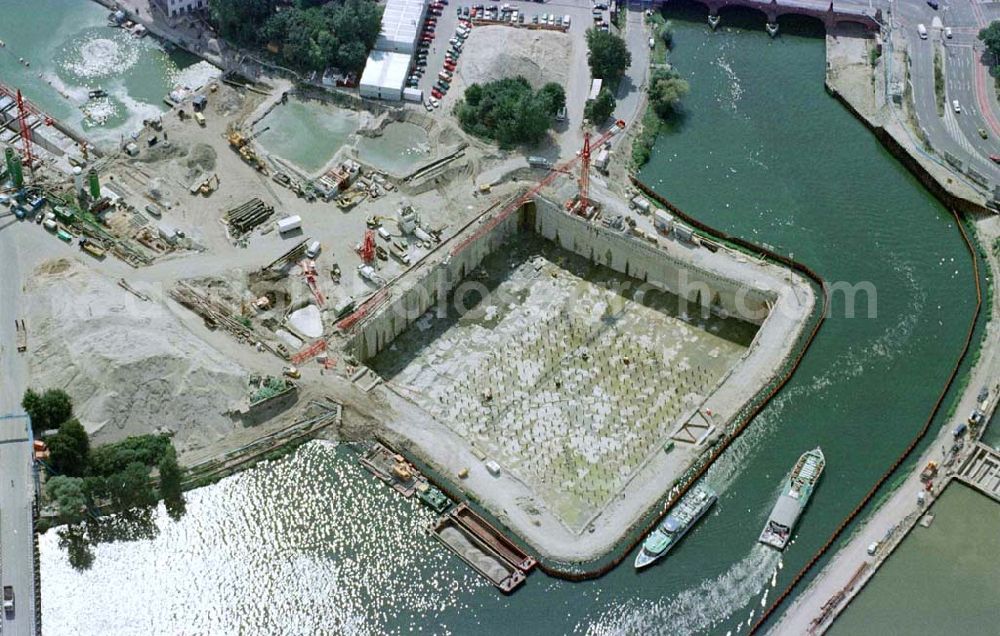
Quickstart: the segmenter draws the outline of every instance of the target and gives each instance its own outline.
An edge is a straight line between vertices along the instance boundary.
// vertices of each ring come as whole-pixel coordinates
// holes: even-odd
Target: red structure
[[[358,250],[358,253],[364,263],[369,264],[375,259],[375,243],[374,232],[370,229],[366,231],[363,242]]]
[[[579,200],[581,206],[586,207],[589,203],[589,178],[591,151],[590,140],[590,134],[587,130],[584,134],[584,144],[582,152],[580,156],[581,162],[581,172],[579,180]]]
[[[19,132],[23,146],[24,159],[27,163],[29,169],[33,171],[34,165],[34,157],[32,147],[31,131],[27,121],[29,112],[19,88],[16,93],[16,100],[18,111],[18,116]]]

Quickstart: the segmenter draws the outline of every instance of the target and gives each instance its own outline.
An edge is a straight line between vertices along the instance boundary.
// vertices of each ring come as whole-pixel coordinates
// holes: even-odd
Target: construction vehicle
[[[301,375],[300,371],[294,366],[285,366],[282,371],[283,375],[292,379],[300,379]]]
[[[338,263],[333,263],[331,267],[331,278],[335,284],[339,284],[341,280],[341,269]]]
[[[220,184],[220,180],[217,174],[214,174],[210,177],[209,177],[197,185],[196,192],[201,195],[207,197],[217,190]]]
[[[920,480],[925,483],[929,482],[937,475],[938,469],[938,463],[934,461],[930,461],[920,474]]]
[[[16,346],[18,352],[25,352],[27,349],[27,332],[24,320],[20,319],[21,320],[15,320],[16,336]]]
[[[106,253],[105,249],[100,246],[93,240],[82,236],[79,240],[79,245],[82,250],[87,252],[98,259],[103,259]]]
[[[226,137],[231,147],[240,155],[243,160],[263,173],[267,174],[267,166],[263,159],[258,156],[251,145],[251,142],[270,128],[266,127],[258,132],[246,135],[233,125],[227,131]]]
[[[367,192],[360,190],[352,190],[336,198],[335,202],[338,207],[345,210],[350,209],[362,201],[367,196]]]

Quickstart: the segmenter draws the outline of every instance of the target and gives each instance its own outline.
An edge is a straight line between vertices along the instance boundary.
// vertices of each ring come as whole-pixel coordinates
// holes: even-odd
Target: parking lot
[[[508,24],[525,28],[539,28],[543,21],[550,29],[562,29],[574,37],[574,56],[570,84],[580,84],[580,87],[566,86],[570,122],[582,122],[583,101],[589,88],[589,71],[586,64],[586,48],[583,42],[585,30],[595,24],[595,5],[587,0],[572,2],[541,2],[515,1],[504,3],[459,3],[442,0],[431,5],[421,36],[421,41],[414,59],[414,70],[422,70],[422,75],[414,82],[423,92],[426,104],[439,80],[439,73],[444,70],[451,39],[456,37],[456,29],[463,25],[471,25],[473,20],[487,19],[489,24]],[[607,25],[609,17],[607,9],[599,9],[602,25]],[[461,68],[461,50],[459,50],[454,66]],[[460,37],[457,46],[462,47],[465,39]],[[516,76],[516,69],[512,69],[508,76]],[[458,95],[447,101],[453,104]],[[597,2],[598,7],[606,6]]]

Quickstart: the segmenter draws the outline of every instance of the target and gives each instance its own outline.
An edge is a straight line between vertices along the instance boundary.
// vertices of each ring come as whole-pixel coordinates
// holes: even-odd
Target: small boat
[[[708,23],[711,29],[714,30],[717,28],[721,21],[720,16],[716,15],[708,15]]]
[[[647,536],[634,563],[636,569],[645,568],[664,556],[679,543],[686,534],[711,507],[717,499],[716,492],[707,486],[698,484],[686,494],[660,525]]]
[[[760,542],[781,550],[785,548],[798,519],[806,506],[825,467],[825,458],[821,448],[817,447],[801,455],[792,470],[759,538]]]
[[[97,99],[107,97],[108,93],[103,89],[95,89],[89,91],[88,95],[90,99]]]

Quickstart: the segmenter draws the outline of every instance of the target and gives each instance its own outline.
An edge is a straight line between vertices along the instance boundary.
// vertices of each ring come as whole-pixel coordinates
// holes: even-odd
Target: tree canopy
[[[182,471],[178,464],[175,451],[172,445],[166,448],[158,466],[160,482],[159,487],[160,495],[164,502],[168,514],[175,520],[183,514],[185,507],[185,503],[182,490]]]
[[[50,455],[49,460],[50,465],[57,474],[72,476],[82,476],[87,470],[90,449],[88,435],[79,421],[74,418],[66,421],[59,428],[57,433],[46,438]]]
[[[84,493],[83,482],[82,478],[62,476],[54,476],[47,479],[45,491],[49,499],[55,503],[61,516],[75,516],[86,506],[86,497]]]
[[[658,69],[653,72],[648,87],[648,92],[651,106],[659,117],[666,118],[673,114],[677,103],[688,93],[690,88],[688,82],[681,78],[674,70]]]
[[[549,83],[536,92],[524,77],[519,76],[469,86],[455,108],[456,115],[462,128],[472,134],[496,141],[502,148],[524,143],[534,145],[544,138],[556,114],[565,104],[565,92],[559,84]]]
[[[588,60],[592,77],[601,78],[615,87],[631,63],[631,55],[624,40],[619,37],[608,32],[596,29],[588,29],[586,35],[588,50]]]
[[[130,436],[120,441],[95,447],[90,456],[90,470],[93,475],[108,477],[123,470],[133,463],[138,463],[149,468],[158,465],[168,448],[172,448],[169,437],[165,435],[141,435]]]
[[[358,70],[362,68],[381,30],[381,8],[374,3],[361,0],[348,0],[304,8],[291,8],[272,15],[262,26],[260,33],[261,39],[279,46],[282,60],[288,65],[305,70],[321,70],[327,67],[335,67],[346,70]]]
[[[274,15],[277,0],[209,0],[210,13],[219,30],[220,34],[225,38],[241,45],[260,44],[260,29],[270,17]]]
[[[600,125],[613,113],[616,106],[616,101],[610,90],[605,88],[601,90],[596,99],[588,101],[585,107],[585,116],[593,125]]]
[[[133,462],[122,471],[113,475],[107,479],[107,486],[112,502],[116,509],[124,511],[133,508],[147,507],[155,505],[157,501],[157,497],[149,479],[149,468],[138,462]]]
[[[986,27],[980,30],[978,34],[978,39],[983,41],[988,50],[996,56],[1000,56],[1000,21],[993,21]]]
[[[37,432],[59,427],[62,423],[70,419],[73,413],[71,399],[67,393],[61,389],[47,389],[44,393],[40,394],[30,388],[25,391],[22,401],[22,406],[30,417],[33,430]]]

